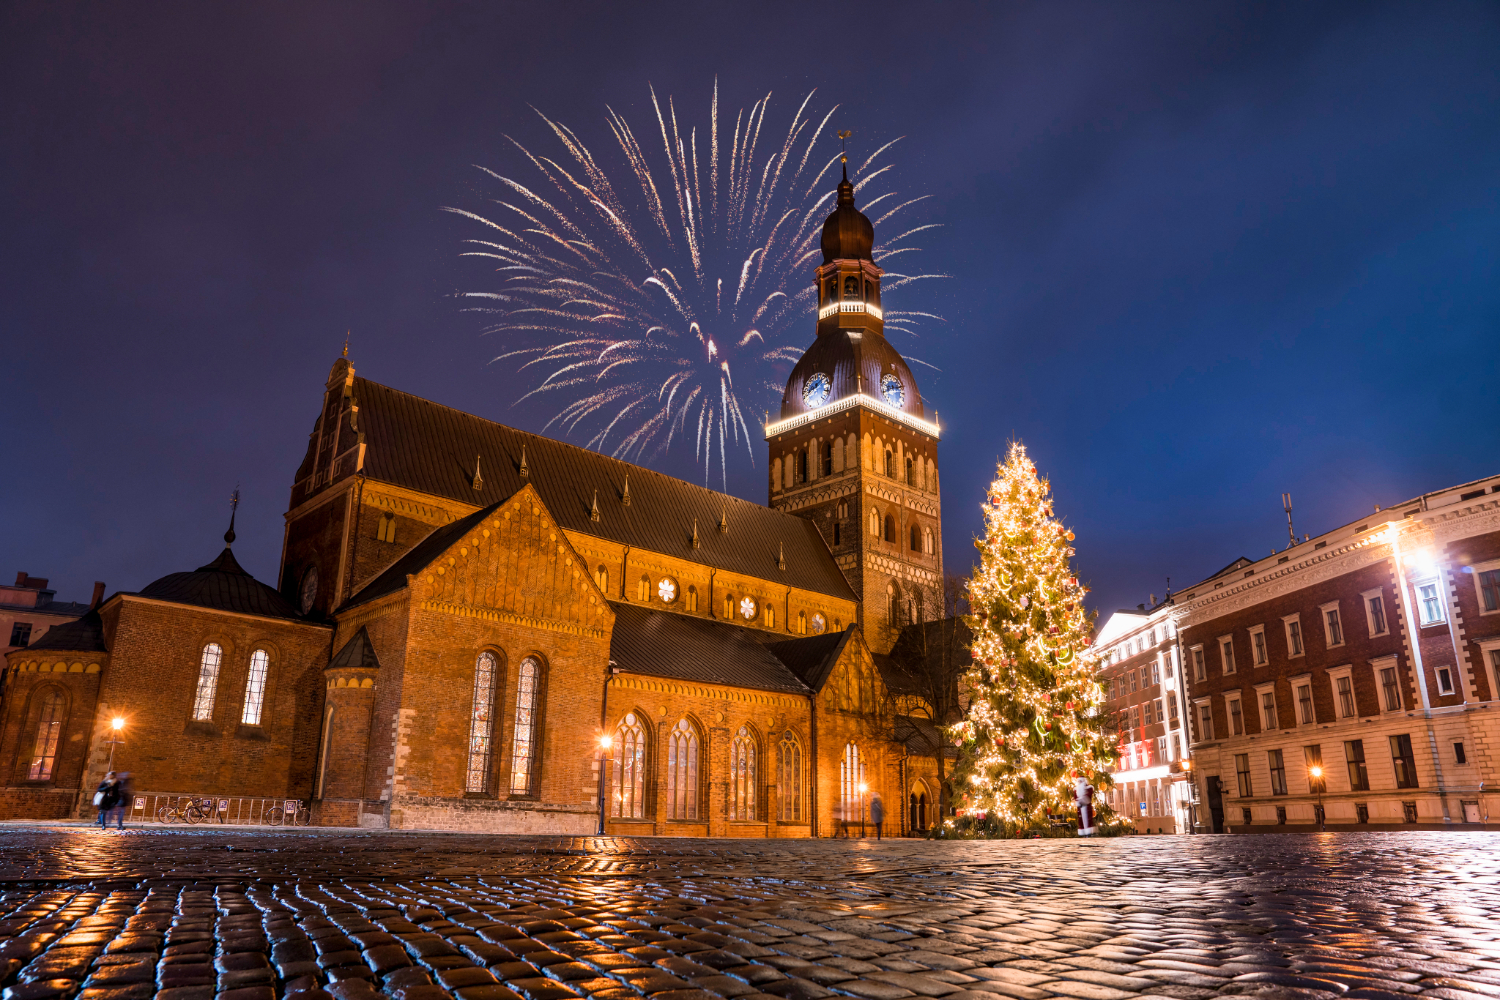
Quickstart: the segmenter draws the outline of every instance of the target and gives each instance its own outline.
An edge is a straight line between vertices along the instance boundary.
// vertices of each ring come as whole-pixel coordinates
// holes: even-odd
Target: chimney
[[[89,610],[91,611],[97,608],[102,601],[105,591],[105,583],[102,581],[95,581],[94,588]]]
[[[24,571],[20,571],[17,575],[15,586],[18,587],[24,587],[27,579],[28,574]]]

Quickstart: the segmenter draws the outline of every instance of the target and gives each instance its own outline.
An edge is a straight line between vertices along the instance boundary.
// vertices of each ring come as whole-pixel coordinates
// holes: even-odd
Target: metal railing
[[[290,817],[297,816],[300,822],[306,822],[306,809],[299,800],[291,798],[256,796],[239,796],[152,792],[131,792],[132,799],[126,822],[157,823],[164,810],[175,811],[176,816],[168,822],[183,823],[182,810],[192,802],[208,803],[206,815],[197,821],[199,825],[271,825],[272,811],[281,808],[288,819],[281,820],[281,825],[291,825]]]

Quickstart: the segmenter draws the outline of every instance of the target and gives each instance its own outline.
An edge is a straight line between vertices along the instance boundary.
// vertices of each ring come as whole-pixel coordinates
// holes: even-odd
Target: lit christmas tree
[[[981,557],[968,585],[973,666],[965,678],[970,704],[966,718],[952,728],[962,747],[953,778],[954,804],[965,825],[1005,833],[1045,826],[1048,814],[1064,814],[1073,809],[1076,779],[1081,776],[1102,792],[1110,783],[1108,772],[1116,753],[1102,710],[1104,692],[1095,675],[1096,665],[1089,655],[1093,617],[1082,604],[1087,591],[1069,569],[1074,534],[1055,518],[1048,487],[1019,443],[1013,443],[988,492],[985,507],[986,537],[975,542]],[[1100,822],[1107,825],[1116,821],[1102,808]]]

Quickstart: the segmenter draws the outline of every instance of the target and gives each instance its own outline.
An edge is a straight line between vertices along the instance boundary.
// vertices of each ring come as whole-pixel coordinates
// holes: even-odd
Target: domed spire
[[[841,152],[842,180],[838,186],[836,208],[824,222],[821,243],[824,265],[836,260],[872,260],[873,227],[869,219],[856,208],[854,202],[854,188],[847,175],[847,154]],[[850,133],[842,130],[839,134],[841,140],[846,139]]]

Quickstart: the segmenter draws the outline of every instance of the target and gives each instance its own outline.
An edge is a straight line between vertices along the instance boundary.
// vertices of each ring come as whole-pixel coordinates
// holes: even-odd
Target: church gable
[[[820,699],[825,709],[867,715],[878,715],[890,708],[888,692],[868,646],[856,629],[850,641],[843,644],[820,693]]]

